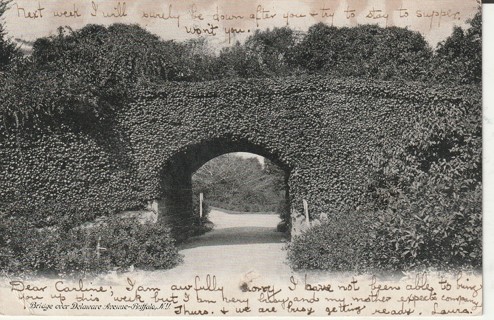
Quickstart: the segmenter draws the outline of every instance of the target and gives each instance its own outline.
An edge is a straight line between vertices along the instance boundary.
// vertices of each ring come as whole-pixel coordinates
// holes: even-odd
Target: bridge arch
[[[293,236],[312,222],[327,215],[331,219],[355,210],[368,202],[369,182],[374,174],[379,174],[380,162],[398,145],[405,143],[426,109],[442,104],[445,108],[463,103],[444,88],[426,87],[419,84],[403,84],[352,79],[334,79],[322,76],[304,76],[293,78],[259,79],[242,79],[189,84],[179,83],[166,83],[139,89],[134,100],[123,108],[117,122],[125,133],[121,137],[130,141],[129,148],[132,162],[129,166],[135,175],[128,179],[136,181],[135,191],[140,199],[153,202],[153,210],[158,211],[162,219],[187,218],[191,203],[179,199],[190,199],[191,174],[204,163],[219,155],[232,152],[250,152],[266,157],[288,172],[289,202]]]
[[[192,196],[192,176],[198,169],[211,160],[219,156],[230,153],[239,152],[245,152],[255,154],[263,157],[269,160],[278,166],[284,172],[285,180],[285,189],[286,193],[285,198],[287,207],[290,207],[289,177],[292,169],[290,165],[282,160],[278,152],[247,140],[230,137],[226,138],[216,138],[204,140],[199,142],[186,145],[175,152],[163,165],[160,171],[159,177],[160,181],[160,198],[155,200],[153,204],[155,212],[156,210],[160,220],[172,226],[183,225],[187,225],[192,218],[194,210]]]

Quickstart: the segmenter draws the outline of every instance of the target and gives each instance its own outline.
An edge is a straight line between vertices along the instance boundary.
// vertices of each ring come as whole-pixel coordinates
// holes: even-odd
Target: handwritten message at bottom
[[[157,273],[150,277],[137,273],[126,273],[104,278],[84,279],[2,279],[0,290],[0,308],[3,314],[68,315],[193,315],[202,316],[269,315],[338,316],[401,315],[405,316],[458,315],[478,315],[482,313],[482,278],[480,274],[470,273],[418,273],[389,277],[382,277],[370,275],[340,276],[316,276],[304,274],[288,275],[285,280],[270,281],[259,275],[246,275],[241,279],[234,279],[213,274],[197,274],[185,280],[159,278]]]

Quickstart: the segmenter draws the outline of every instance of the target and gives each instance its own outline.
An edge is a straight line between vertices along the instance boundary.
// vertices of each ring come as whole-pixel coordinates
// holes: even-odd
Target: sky
[[[265,161],[264,163],[265,158],[256,154],[243,152],[238,152],[236,153],[232,153],[235,155],[242,158],[257,158],[261,165],[264,165]]]
[[[465,26],[468,19],[474,16],[478,6],[478,0],[296,0],[180,0],[157,1],[153,0],[130,0],[126,1],[98,0],[91,1],[87,0],[19,0],[12,3],[5,17],[6,28],[11,38],[32,41],[37,38],[55,34],[58,26],[68,26],[75,30],[89,24],[136,23],[166,40],[184,40],[199,37],[206,37],[215,47],[223,47],[245,39],[256,30],[287,26],[299,31],[305,31],[312,25],[319,22],[340,26],[355,26],[359,24],[377,24],[381,26],[398,26],[421,32],[429,43],[434,47],[451,33],[453,26]]]

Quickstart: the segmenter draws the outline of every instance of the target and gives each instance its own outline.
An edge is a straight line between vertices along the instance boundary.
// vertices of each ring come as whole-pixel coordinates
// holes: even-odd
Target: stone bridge
[[[257,80],[243,80],[197,83],[172,83],[144,88],[137,93],[135,100],[120,116],[119,121],[130,142],[130,154],[135,161],[140,183],[162,219],[169,221],[187,221],[192,213],[191,175],[208,161],[222,154],[233,152],[251,152],[265,157],[279,165],[285,172],[289,203],[294,221],[303,215],[302,199],[308,200],[311,220],[324,212],[329,216],[356,207],[364,201],[368,180],[376,165],[372,159],[394,144],[403,143],[403,134],[412,129],[424,107],[440,103],[461,103],[443,87],[433,88],[418,84],[332,79],[316,76]]]

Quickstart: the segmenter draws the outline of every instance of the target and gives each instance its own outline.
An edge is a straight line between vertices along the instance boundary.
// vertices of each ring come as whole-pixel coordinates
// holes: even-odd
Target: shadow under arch
[[[154,210],[158,212],[159,220],[178,230],[192,223],[193,213],[192,175],[202,166],[209,161],[224,154],[239,152],[247,152],[262,156],[274,163],[283,170],[285,178],[285,197],[287,212],[289,212],[290,205],[288,181],[291,171],[291,167],[286,163],[281,161],[278,153],[271,151],[264,147],[252,143],[245,139],[223,138],[217,138],[203,141],[185,146],[179,150],[165,162],[160,173],[160,198],[155,201]]]

